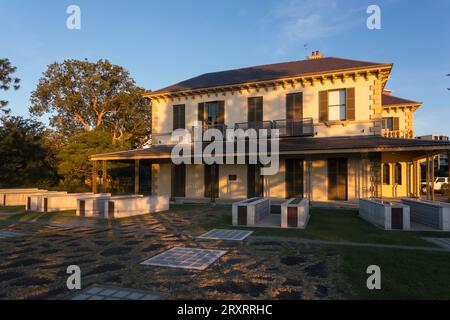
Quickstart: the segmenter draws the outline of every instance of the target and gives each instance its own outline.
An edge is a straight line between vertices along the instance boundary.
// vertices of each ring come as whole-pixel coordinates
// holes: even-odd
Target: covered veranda
[[[326,202],[330,199],[318,199],[314,193],[314,183],[317,189],[322,189],[317,184],[317,175],[327,175],[326,163],[323,171],[317,171],[315,178],[313,164],[315,160],[333,157],[352,157],[355,161],[354,169],[348,173],[348,178],[355,182],[354,200],[361,198],[372,197],[389,199],[410,198],[422,198],[430,200],[444,200],[434,191],[434,165],[437,155],[444,153],[450,154],[450,142],[391,138],[367,135],[363,136],[319,138],[289,138],[281,139],[279,145],[280,160],[294,158],[304,160],[304,196],[317,203]],[[171,195],[173,186],[180,183],[191,184],[195,182],[187,178],[185,182],[176,180],[171,163],[171,151],[174,146],[166,145],[158,145],[145,149],[135,150],[95,155],[91,157],[93,164],[93,171],[92,188],[93,192],[105,192],[108,188],[108,162],[127,162],[131,164],[132,193],[144,193]],[[421,168],[423,162],[426,168],[426,194],[421,193],[422,176]],[[350,202],[348,198],[343,204]],[[337,201],[331,201],[334,205]],[[205,199],[213,201],[216,199]]]

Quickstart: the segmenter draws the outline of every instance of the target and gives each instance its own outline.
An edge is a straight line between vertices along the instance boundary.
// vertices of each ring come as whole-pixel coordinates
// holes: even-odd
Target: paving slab
[[[226,253],[224,250],[216,250],[204,249],[181,247],[175,247],[153,257],[141,263],[147,265],[167,267],[190,269],[200,270],[204,270]]]
[[[161,300],[165,298],[161,295],[156,293],[145,291],[126,288],[104,286],[100,285],[95,285],[88,288],[69,297],[69,300]]]
[[[198,238],[202,239],[221,240],[225,240],[240,241],[244,240],[254,232],[250,231],[237,230],[223,229],[213,229],[199,236]]]
[[[450,238],[433,238],[425,237],[424,239],[430,242],[434,243],[443,248],[449,249],[450,251]]]
[[[0,231],[0,239],[7,239],[11,238],[24,236],[25,234],[20,232],[12,231]]]

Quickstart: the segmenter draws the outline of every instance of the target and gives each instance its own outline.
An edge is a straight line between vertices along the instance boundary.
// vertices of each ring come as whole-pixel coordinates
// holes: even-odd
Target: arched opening
[[[383,164],[383,184],[388,185],[390,185],[391,177],[390,169],[390,165],[388,163],[384,163],[386,164]]]
[[[402,165],[400,163],[396,163],[398,164],[395,164],[395,175],[394,180],[395,178],[395,184],[400,185],[402,185]]]

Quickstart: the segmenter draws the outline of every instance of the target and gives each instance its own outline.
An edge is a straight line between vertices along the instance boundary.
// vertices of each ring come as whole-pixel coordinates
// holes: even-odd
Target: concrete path
[[[300,238],[283,237],[265,236],[251,236],[247,239],[254,242],[265,241],[281,241],[297,243],[305,244],[322,245],[332,245],[343,246],[356,247],[379,248],[393,249],[410,250],[417,250],[433,252],[446,252],[450,253],[450,248],[442,248],[428,247],[416,246],[394,245],[385,244],[363,243],[344,241],[336,241],[316,240]]]

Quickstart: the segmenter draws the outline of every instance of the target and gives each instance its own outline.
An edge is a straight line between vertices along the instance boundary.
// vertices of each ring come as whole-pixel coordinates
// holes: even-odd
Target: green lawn
[[[446,232],[423,232],[401,231],[385,231],[361,219],[358,215],[358,210],[328,209],[312,208],[310,220],[306,229],[302,230],[290,229],[264,228],[255,228],[239,227],[239,229],[249,229],[253,230],[255,235],[264,236],[296,237],[300,238],[320,240],[339,241],[349,241],[363,243],[390,244],[396,245],[423,246],[435,247],[437,246],[421,238],[424,237],[450,237],[450,233]],[[231,213],[231,206],[227,210],[221,210],[216,219],[202,223],[203,229],[230,227]]]
[[[450,294],[450,257],[450,253],[441,253],[418,251],[391,249],[334,247],[339,256],[339,265],[334,274],[336,288],[346,297],[356,299],[450,299]],[[366,281],[369,276],[366,271],[369,265],[378,265],[381,270],[381,290],[367,290]]]
[[[0,206],[0,213],[17,213],[24,212],[25,210],[25,206]]]
[[[0,216],[0,220],[8,220],[30,222],[60,222],[58,223],[74,221],[84,219],[76,216],[75,214],[75,210],[71,210],[69,211],[64,211],[52,213],[47,213],[28,211],[29,212],[20,211],[11,215],[5,216]]]

